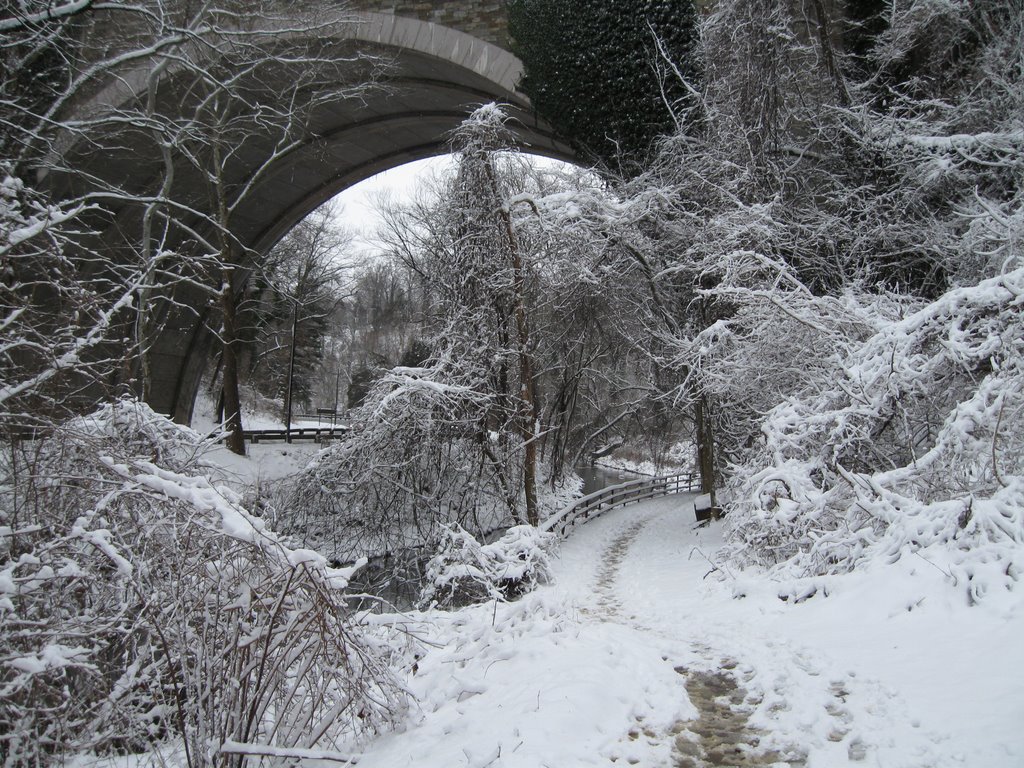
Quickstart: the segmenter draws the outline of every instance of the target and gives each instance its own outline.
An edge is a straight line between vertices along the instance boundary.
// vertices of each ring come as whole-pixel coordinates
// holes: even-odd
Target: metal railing
[[[670,494],[696,492],[699,488],[699,480],[692,474],[679,474],[662,477],[645,478],[606,487],[596,492],[583,497],[539,525],[542,530],[556,533],[564,537],[576,524],[584,522],[607,511],[624,505]]]

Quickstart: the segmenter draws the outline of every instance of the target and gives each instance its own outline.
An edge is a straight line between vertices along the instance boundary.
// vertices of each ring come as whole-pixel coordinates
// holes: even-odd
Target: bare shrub
[[[133,402],[121,402],[68,424],[46,440],[16,445],[4,454],[0,502],[0,757],[7,766],[55,764],[77,754],[125,754],[151,751],[160,741],[176,740],[188,765],[242,765],[240,751],[339,750],[388,726],[405,701],[381,658],[350,620],[343,590],[352,571],[332,569],[314,552],[290,549],[239,504],[238,496],[195,473],[201,446],[197,436]]]

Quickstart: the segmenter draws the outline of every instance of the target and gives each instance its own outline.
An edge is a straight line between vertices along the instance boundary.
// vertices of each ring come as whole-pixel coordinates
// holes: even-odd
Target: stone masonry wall
[[[452,28],[507,49],[508,42],[506,0],[441,0],[432,2],[393,0],[353,0],[349,5],[354,9],[392,14],[420,19]]]

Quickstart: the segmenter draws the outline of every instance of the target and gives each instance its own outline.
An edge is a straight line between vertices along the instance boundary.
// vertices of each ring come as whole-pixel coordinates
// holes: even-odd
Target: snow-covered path
[[[1024,614],[1019,601],[969,608],[928,567],[852,575],[830,596],[792,605],[780,601],[767,581],[714,570],[710,560],[721,543],[721,525],[694,530],[691,498],[677,495],[617,510],[578,529],[563,546],[555,568],[555,582],[515,603],[414,619],[409,629],[435,646],[420,661],[408,684],[423,706],[405,731],[369,744],[359,766],[571,767],[588,765],[701,766],[707,765],[882,766],[886,768],[1017,767],[1024,765],[1024,649]]]

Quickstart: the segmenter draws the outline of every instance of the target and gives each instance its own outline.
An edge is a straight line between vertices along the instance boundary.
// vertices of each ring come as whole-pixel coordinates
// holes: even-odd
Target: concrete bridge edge
[[[523,70],[521,61],[513,54],[494,44],[438,23],[385,13],[366,11],[349,12],[337,19],[325,23],[308,14],[310,23],[336,39],[376,44],[420,53],[453,63],[486,78],[513,95]],[[82,103],[72,106],[73,113],[83,119],[111,106],[121,104],[146,94],[151,70],[148,66],[141,66],[119,76]],[[299,31],[293,21],[286,27],[282,26],[283,38],[306,36],[308,32]],[[67,134],[64,143],[57,142],[57,151],[64,151],[69,148],[77,134]],[[166,76],[173,76],[176,67],[167,67]],[[517,93],[517,100],[528,104],[526,96]]]

